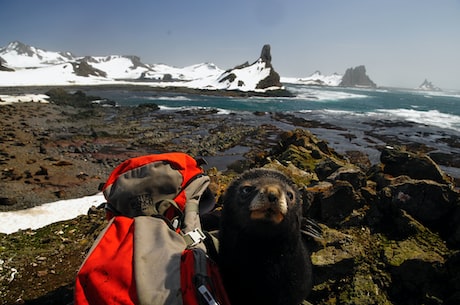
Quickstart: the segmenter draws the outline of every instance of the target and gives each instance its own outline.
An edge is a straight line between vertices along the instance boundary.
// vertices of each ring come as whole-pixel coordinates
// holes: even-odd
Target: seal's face
[[[294,184],[284,175],[276,171],[264,169],[250,170],[244,174],[230,186],[225,204],[230,205],[229,209],[233,210],[234,217],[239,219],[239,224],[245,218],[249,221],[261,221],[273,224],[279,224],[290,214],[297,214],[296,210],[300,208],[301,198]]]
[[[239,193],[241,197],[248,197],[249,201],[249,215],[252,220],[267,220],[277,224],[281,222],[287,214],[289,207],[295,204],[295,193],[290,186],[280,184],[279,181],[271,181],[267,177],[258,181],[246,181],[240,188]]]

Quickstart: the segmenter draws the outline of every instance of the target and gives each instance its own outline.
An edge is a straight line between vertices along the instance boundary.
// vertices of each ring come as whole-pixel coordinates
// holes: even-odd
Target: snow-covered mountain
[[[189,81],[206,78],[215,78],[225,71],[221,69],[215,65],[211,63],[203,63],[181,68],[174,67],[163,64],[156,64],[149,66],[152,68],[143,75],[143,79],[151,80],[164,81],[172,80],[185,81]]]
[[[319,86],[337,86],[342,82],[343,75],[336,73],[329,75],[323,75],[320,71],[316,71],[308,77],[300,78],[294,78],[282,77],[281,80],[284,83],[291,83],[308,85]]]
[[[154,86],[174,86],[214,90],[231,90],[252,91],[278,89],[282,87],[270,62],[271,58],[269,45],[264,46],[261,57],[252,64],[245,64],[226,71],[211,63],[204,63],[181,68],[174,67],[163,64],[143,64],[138,56],[111,55],[107,56],[90,56],[78,57],[69,52],[64,53],[44,50],[15,41],[0,49],[0,86],[57,85],[80,84],[78,85],[136,82],[141,82]],[[268,57],[263,51],[268,46]]]
[[[8,44],[6,47],[0,48],[0,57],[2,57],[6,64],[12,68],[31,68],[44,67],[68,62],[73,60],[76,58],[69,52],[56,52],[48,51],[30,46],[17,41]]]

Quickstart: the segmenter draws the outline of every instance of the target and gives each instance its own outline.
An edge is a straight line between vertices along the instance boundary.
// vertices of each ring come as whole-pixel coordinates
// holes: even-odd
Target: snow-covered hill
[[[69,52],[65,52],[65,53],[48,51],[30,46],[17,41],[9,43],[7,47],[0,48],[0,55],[10,68],[32,68],[43,67],[65,63],[73,60],[76,58]]]
[[[269,60],[261,57],[252,64],[247,64],[225,71],[210,63],[202,63],[182,68],[174,67],[163,64],[148,64],[142,63],[139,57],[115,55],[105,56],[92,56],[78,57],[69,52],[64,53],[44,50],[15,41],[0,49],[1,66],[0,73],[0,86],[56,85],[63,85],[76,84],[80,85],[137,82],[141,82],[154,86],[175,86],[214,90],[232,90],[251,91],[281,89],[281,83],[275,78],[274,86],[269,83],[275,73]]]
[[[319,71],[315,71],[314,73],[307,77],[302,78],[282,77],[281,80],[284,83],[289,83],[309,85],[320,86],[337,86],[341,83],[343,75],[336,73],[329,75],[324,75]]]

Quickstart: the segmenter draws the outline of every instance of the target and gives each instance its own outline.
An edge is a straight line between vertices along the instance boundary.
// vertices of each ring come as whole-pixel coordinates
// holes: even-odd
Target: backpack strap
[[[187,185],[184,190],[187,200],[184,211],[184,223],[182,229],[183,236],[186,241],[189,248],[194,247],[192,248],[199,247],[206,251],[205,245],[202,242],[206,237],[201,230],[201,223],[199,213],[199,205],[201,196],[207,188],[210,182],[210,178],[205,175],[200,175],[191,180]]]
[[[214,300],[213,294],[208,288],[209,285],[212,290],[212,284],[209,278],[208,271],[208,261],[206,253],[201,249],[194,249],[193,253],[195,261],[195,270],[194,283],[197,290],[204,300],[204,304],[209,305],[219,305],[215,299]]]
[[[187,248],[192,248],[196,246],[200,243],[207,237],[204,232],[200,229],[199,228],[195,228],[195,229],[186,233],[182,233],[182,236],[187,245]]]

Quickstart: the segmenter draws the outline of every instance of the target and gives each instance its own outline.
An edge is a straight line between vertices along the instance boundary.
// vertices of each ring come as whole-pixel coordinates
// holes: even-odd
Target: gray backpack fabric
[[[176,305],[225,304],[229,303],[220,281],[220,276],[200,276],[205,279],[198,287],[194,283],[196,279],[195,268],[201,266],[214,266],[206,254],[207,249],[202,241],[207,236],[201,231],[200,212],[210,211],[214,202],[208,187],[210,180],[204,173],[200,163],[188,155],[181,153],[168,153],[141,157],[128,160],[119,165],[112,173],[104,186],[103,191],[107,201],[107,212],[110,222],[94,243],[80,269],[77,275],[75,290],[75,304],[161,304]],[[200,259],[191,266],[184,265],[184,254],[190,254],[186,258],[195,257]],[[203,271],[216,273],[217,266],[212,270]]]

